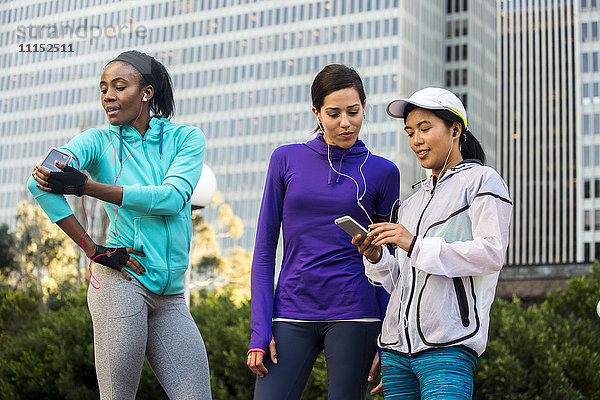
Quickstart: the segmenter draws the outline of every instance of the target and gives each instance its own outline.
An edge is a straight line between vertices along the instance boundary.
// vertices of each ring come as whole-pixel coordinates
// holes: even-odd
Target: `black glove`
[[[66,165],[62,172],[51,172],[48,178],[48,186],[52,191],[52,193],[61,194],[74,194],[80,197],[83,195],[85,185],[88,179],[88,176],[74,168]]]
[[[94,262],[101,264],[116,270],[121,271],[126,264],[129,259],[129,255],[124,247],[118,248],[117,247],[116,252],[114,248],[109,248],[100,245],[96,245],[96,251],[92,257],[91,257]],[[104,254],[106,253],[113,253],[111,254]]]

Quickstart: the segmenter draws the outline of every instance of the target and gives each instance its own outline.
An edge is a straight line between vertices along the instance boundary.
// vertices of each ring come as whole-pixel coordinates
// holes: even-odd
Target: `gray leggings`
[[[162,296],[150,292],[135,279],[128,281],[117,271],[98,264],[94,270],[94,275],[100,284],[99,290],[89,286],[87,300],[93,323],[95,362],[101,400],[135,399],[145,356],[160,383],[170,399],[211,399],[209,370],[206,350],[202,338],[185,302],[183,295]]]

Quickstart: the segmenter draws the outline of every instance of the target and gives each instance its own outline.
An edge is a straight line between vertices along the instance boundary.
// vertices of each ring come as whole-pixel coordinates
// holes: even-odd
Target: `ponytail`
[[[150,100],[150,109],[154,116],[169,118],[175,113],[175,105],[172,86],[172,81],[170,76],[164,65],[152,57],[152,83],[148,82],[148,84],[152,84],[154,88],[154,95]]]
[[[463,159],[476,159],[480,161],[485,165],[486,161],[486,157],[483,148],[479,142],[471,132],[463,128],[462,132],[462,136],[460,142],[460,151]]]

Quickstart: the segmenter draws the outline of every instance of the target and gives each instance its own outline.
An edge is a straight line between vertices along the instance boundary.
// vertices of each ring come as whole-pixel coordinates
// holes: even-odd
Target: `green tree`
[[[209,224],[201,214],[200,210],[193,211],[192,218],[193,228],[192,249],[190,257],[190,263],[192,267],[192,289],[209,288],[219,293],[228,293],[234,300],[238,306],[250,296],[250,286],[249,282],[252,254],[241,247],[235,246],[230,250],[229,255],[223,256],[219,247],[218,238],[224,238],[239,239],[243,234],[244,228],[241,219],[234,214],[229,204],[223,202],[220,192],[217,192],[210,206],[217,208],[217,219],[214,225]]]
[[[56,225],[51,223],[40,207],[31,204],[24,200],[18,204],[17,221],[15,232],[16,240],[16,248],[18,252],[18,260],[20,268],[13,282],[15,288],[24,288],[34,281],[41,296],[40,300],[41,308],[45,307],[44,299],[49,290],[57,291],[59,283],[70,288],[78,287],[79,283],[77,277],[77,261],[78,255],[76,247],[68,237]]]
[[[16,245],[16,240],[13,233],[9,232],[9,228],[5,223],[0,226],[0,285],[8,283],[9,276],[18,268],[17,259],[17,254],[15,249]]]

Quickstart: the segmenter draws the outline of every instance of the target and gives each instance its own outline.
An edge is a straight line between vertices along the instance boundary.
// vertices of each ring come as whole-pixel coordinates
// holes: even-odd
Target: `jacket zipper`
[[[159,184],[156,173],[154,168],[154,164],[152,163],[148,154],[146,139],[145,134],[142,140],[143,148],[144,150],[144,154],[149,165],[150,165],[150,169],[152,174],[154,184],[158,186]],[[167,277],[164,288],[161,293],[161,295],[165,293],[166,289],[170,286],[171,276],[168,264],[166,269],[167,273]],[[167,232],[167,242],[170,237],[170,230],[167,223],[165,216],[161,216],[162,220]],[[167,247],[166,261],[170,260],[170,246]]]
[[[405,310],[406,321],[408,322],[409,318],[410,308],[414,293],[416,282],[416,274],[415,267],[411,267],[412,277],[411,290],[408,301],[406,311]],[[420,216],[417,224],[415,236],[418,236],[420,225],[425,212],[432,200],[435,192],[435,185],[432,191],[430,199],[424,208]],[[407,343],[408,349],[408,356],[411,357],[412,350],[411,349],[411,344],[410,340],[409,335],[408,323],[405,329],[405,335]]]

